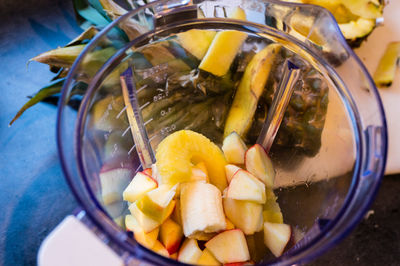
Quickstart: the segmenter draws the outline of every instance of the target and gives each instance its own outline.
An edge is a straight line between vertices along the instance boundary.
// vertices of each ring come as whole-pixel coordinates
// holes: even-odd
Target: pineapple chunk
[[[389,87],[392,83],[394,79],[396,72],[396,64],[400,57],[400,42],[393,42],[389,43],[383,56],[380,61],[376,70],[373,76],[376,85],[380,87]]]
[[[188,51],[200,60],[203,58],[216,34],[216,32],[211,30],[207,30],[191,29],[191,30],[177,34],[178,40],[182,47]]]
[[[201,62],[199,66],[200,69],[211,73],[217,76],[223,76],[228,72],[229,68],[242,44],[247,37],[246,33],[234,30],[225,30],[217,33],[206,54]]]

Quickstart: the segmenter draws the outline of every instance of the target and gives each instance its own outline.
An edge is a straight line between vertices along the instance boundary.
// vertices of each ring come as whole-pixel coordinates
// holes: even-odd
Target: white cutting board
[[[377,27],[360,48],[355,50],[356,53],[364,63],[371,74],[373,74],[381,57],[383,54],[387,44],[392,41],[400,41],[400,0],[390,0],[384,9],[384,25]],[[391,87],[387,88],[378,88],[378,90],[382,99],[386,115],[389,139],[388,144],[388,157],[385,174],[389,174],[400,173],[400,97],[400,69],[397,67],[396,77]]]

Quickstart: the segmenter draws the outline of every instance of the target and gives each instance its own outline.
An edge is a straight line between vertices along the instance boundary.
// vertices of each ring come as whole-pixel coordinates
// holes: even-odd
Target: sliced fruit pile
[[[182,130],[171,134],[159,144],[156,154],[157,163],[151,168],[137,173],[122,194],[123,199],[128,202],[130,214],[125,217],[126,230],[132,231],[137,242],[159,254],[185,263],[205,265],[218,265],[232,263],[239,265],[252,264],[258,259],[253,256],[252,248],[248,243],[256,232],[264,231],[264,243],[275,256],[280,256],[285,250],[292,235],[291,226],[283,224],[283,217],[272,188],[275,176],[273,165],[262,147],[256,144],[249,149],[235,131],[224,139],[222,150],[205,136],[189,130]]]

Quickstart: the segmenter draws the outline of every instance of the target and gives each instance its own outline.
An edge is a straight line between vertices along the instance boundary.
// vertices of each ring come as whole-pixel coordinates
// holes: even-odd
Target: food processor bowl
[[[192,29],[225,30],[238,30],[246,33],[248,37],[242,48],[248,55],[274,42],[281,45],[281,60],[276,62],[267,85],[271,90],[260,98],[252,125],[246,137],[247,144],[253,144],[260,131],[273,95],[281,76],[284,59],[289,59],[301,69],[303,74],[298,83],[270,153],[277,172],[274,186],[285,221],[294,227],[296,244],[281,256],[275,259],[267,250],[258,263],[265,265],[289,265],[307,262],[324,252],[346,236],[364,216],[378,189],[385,167],[387,147],[387,131],[383,108],[376,88],[368,72],[346,43],[332,15],[326,10],[317,6],[273,1],[250,0],[244,1],[199,1],[171,0],[151,2],[145,6],[135,2],[136,8],[116,19],[89,42],[70,70],[63,89],[58,111],[57,140],[62,165],[66,178],[88,221],[101,233],[102,239],[128,264],[138,262],[160,265],[179,264],[179,262],[163,257],[139,245],[122,226],[121,220],[127,212],[127,203],[121,200],[107,205],[102,196],[105,184],[98,176],[106,168],[124,168],[136,172],[143,169],[143,157],[148,156],[147,162],[154,162],[154,152],[159,142],[168,135],[180,129],[190,129],[200,132],[218,144],[222,142],[221,128],[234,95],[214,90],[212,86],[205,86],[205,96],[175,92],[175,83],[182,87],[182,76],[173,79],[179,71],[187,71],[185,75],[196,75],[189,71],[196,59],[185,50],[175,46],[176,34]],[[132,103],[132,117],[138,122],[136,126],[129,123],[121,86],[121,75],[128,75],[133,80],[135,99]],[[246,12],[246,20],[228,19],[228,13],[239,5]],[[218,82],[216,88],[224,88],[224,80],[207,76],[198,81],[208,85]],[[148,43],[168,42],[168,53],[161,49],[153,53]],[[232,76],[242,71],[248,61],[242,58],[234,61],[236,71]],[[77,92],[83,86],[87,87],[85,95],[81,98]],[[168,80],[169,91],[157,86]],[[76,101],[80,101],[79,111],[75,109]],[[133,140],[138,131],[142,138]],[[147,48],[146,60],[142,60]],[[124,187],[120,185],[121,194]]]

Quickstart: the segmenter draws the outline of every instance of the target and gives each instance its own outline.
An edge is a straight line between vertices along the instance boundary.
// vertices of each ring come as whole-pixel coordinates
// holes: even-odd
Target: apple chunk
[[[290,240],[292,233],[291,226],[286,224],[278,223],[273,223],[265,222],[264,225],[264,242],[265,244],[276,257],[277,257],[281,256]]]
[[[170,255],[178,251],[180,245],[183,237],[183,232],[181,226],[175,222],[171,219],[167,219],[161,226],[160,233],[160,239],[162,243],[168,251]]]
[[[193,239],[186,239],[183,243],[179,251],[177,260],[181,262],[187,263],[190,264],[196,264],[202,254],[202,252],[198,245],[197,240]]]
[[[162,185],[157,188],[146,193],[139,199],[136,202],[137,207],[146,215],[155,220],[160,222],[164,219],[165,214],[168,210],[166,209],[175,196],[177,185],[171,187],[167,185]]]
[[[228,163],[235,164],[244,164],[245,153],[247,149],[246,145],[240,137],[236,132],[231,132],[223,141],[222,150],[223,150],[225,157]]]
[[[242,262],[247,261],[250,259],[249,251],[247,245],[245,237],[243,233],[240,229],[232,229],[220,233],[210,240],[205,244],[206,248],[216,257],[219,262],[224,263]]]
[[[163,256],[168,257],[169,257],[169,253],[166,248],[162,245],[163,244],[159,242],[161,241],[156,240],[155,243],[151,249],[153,251]]]
[[[197,260],[197,264],[202,265],[210,265],[208,266],[217,265],[221,265],[221,264],[207,248],[205,248],[202,253],[198,261]]]
[[[233,177],[236,172],[241,169],[241,168],[235,165],[231,164],[227,164],[225,167],[226,179],[227,177],[228,184],[229,184]]]
[[[272,190],[273,189],[266,189],[267,199],[263,207],[263,218],[264,222],[277,223],[283,223],[283,215],[281,211],[280,207],[277,201],[277,198]]]
[[[146,193],[151,190],[155,189],[157,186],[157,182],[148,175],[142,172],[138,172],[126,188],[123,193],[123,198],[125,201],[134,202]]]
[[[262,230],[263,222],[262,209],[263,211],[262,205],[257,203],[246,201],[230,199],[231,198],[224,198],[223,203],[225,214],[230,221],[239,229],[240,229],[247,235],[251,235],[257,232]]]
[[[140,225],[146,233],[147,233],[153,230],[161,225],[172,213],[175,207],[175,200],[172,200],[168,206],[167,206],[165,211],[163,214],[161,221],[157,221],[148,216],[139,209],[137,205],[137,202],[133,203],[129,206],[129,209],[131,213],[137,220]]]
[[[101,192],[103,203],[107,205],[113,203],[117,202],[122,200],[122,192],[130,182],[133,175],[133,170],[129,168],[115,168],[113,169],[106,165],[104,165],[101,170],[99,176],[101,187]]]
[[[250,173],[244,170],[238,170],[233,177],[229,185],[226,196],[232,199],[250,201],[263,204],[266,200],[265,185]]]
[[[147,168],[142,171],[142,172],[147,175],[151,177],[152,177],[152,168]]]
[[[126,215],[125,218],[125,224],[126,228],[128,231],[132,231],[137,242],[147,248],[151,249],[154,245],[157,240],[159,232],[159,228],[158,227],[150,232],[146,233],[140,225],[135,217],[131,215]]]
[[[275,171],[272,162],[265,151],[263,147],[258,144],[256,144],[247,150],[245,157],[245,165],[247,170],[263,182],[267,187],[272,188],[274,183],[275,175]]]

